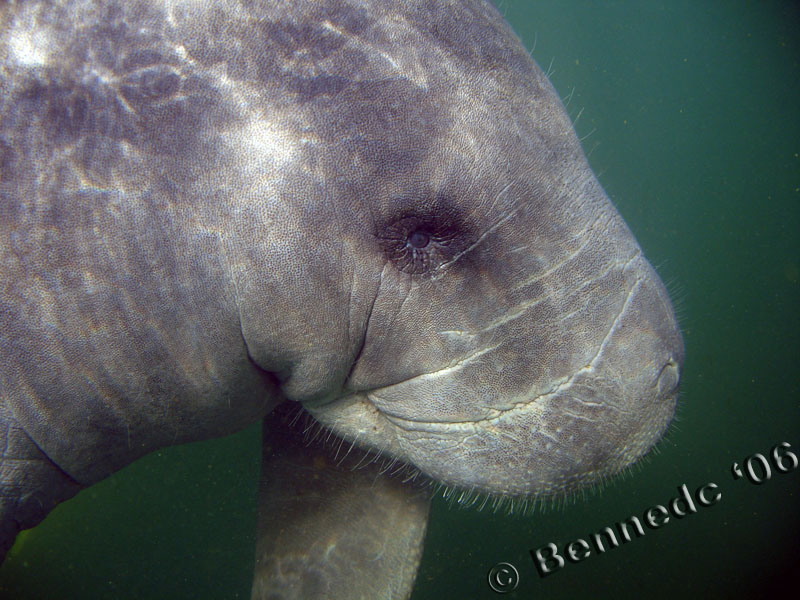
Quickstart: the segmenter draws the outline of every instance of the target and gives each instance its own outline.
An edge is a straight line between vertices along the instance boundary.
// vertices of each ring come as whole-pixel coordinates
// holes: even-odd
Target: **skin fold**
[[[557,93],[492,3],[477,0],[31,1],[0,6],[0,553],[5,554],[19,530],[34,526],[57,504],[158,447],[226,435],[280,410],[303,408],[354,456],[365,451],[410,468],[463,494],[465,501],[486,495],[508,499],[563,494],[616,474],[643,456],[660,439],[674,415],[685,349],[666,289],[594,176]],[[304,446],[302,433],[282,420],[281,412],[267,420],[255,589],[289,589],[299,581],[309,583],[298,597],[403,597],[410,593],[427,519],[427,494],[381,475],[378,464],[355,470],[332,449],[338,445]],[[362,540],[367,554],[336,562]],[[363,503],[360,511],[345,511],[347,493]],[[369,555],[396,537],[395,549]],[[373,579],[380,588],[346,586]]]

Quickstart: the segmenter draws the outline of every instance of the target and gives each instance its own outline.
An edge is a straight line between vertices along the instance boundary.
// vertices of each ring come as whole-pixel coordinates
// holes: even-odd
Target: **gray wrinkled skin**
[[[481,0],[208,1],[176,0],[100,1],[65,0],[0,5],[0,357],[0,411],[6,443],[0,461],[0,552],[7,549],[19,529],[35,525],[56,504],[157,447],[231,433],[261,418],[282,401],[301,403],[319,422],[350,442],[411,464],[438,482],[476,492],[513,497],[563,493],[610,476],[644,455],[664,433],[674,413],[684,349],[667,292],[591,171],[557,93],[493,6]]]

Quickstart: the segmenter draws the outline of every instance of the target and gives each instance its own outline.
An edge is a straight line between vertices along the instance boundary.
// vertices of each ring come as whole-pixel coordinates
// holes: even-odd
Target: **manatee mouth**
[[[644,418],[632,419],[632,413],[610,403],[578,398],[574,389],[589,384],[577,377],[577,382],[503,410],[489,409],[484,417],[454,422],[432,421],[404,417],[384,409],[386,402],[379,397],[381,390],[351,394],[330,405],[312,408],[309,412],[322,424],[355,445],[373,449],[387,457],[409,463],[438,483],[474,493],[516,497],[549,496],[572,492],[582,487],[607,479],[635,463],[655,445],[668,428],[675,410],[678,394],[675,389],[661,396]],[[664,366],[670,372],[674,367]]]

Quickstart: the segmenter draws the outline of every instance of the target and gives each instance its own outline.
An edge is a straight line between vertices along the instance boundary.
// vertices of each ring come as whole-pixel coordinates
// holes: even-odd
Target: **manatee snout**
[[[547,390],[533,393],[507,410],[490,415],[470,430],[463,426],[459,435],[428,438],[426,445],[440,450],[439,459],[419,466],[437,479],[464,489],[514,497],[547,496],[564,493],[604,480],[626,468],[647,453],[663,436],[675,413],[684,355],[683,341],[665,288],[649,264],[640,256],[630,270],[637,273],[616,317],[589,360],[567,376],[556,379]],[[530,360],[535,360],[535,349],[531,348]]]
[[[640,255],[637,281],[628,293],[622,309],[600,346],[598,353],[585,368],[578,371],[568,386],[561,389],[558,399],[553,398],[552,423],[547,429],[552,434],[558,432],[560,442],[565,431],[575,430],[574,439],[570,442],[571,434],[564,440],[555,455],[553,473],[573,473],[565,482],[565,491],[613,475],[642,457],[660,440],[671,422],[675,412],[684,357],[683,342],[666,289],[650,265]]]

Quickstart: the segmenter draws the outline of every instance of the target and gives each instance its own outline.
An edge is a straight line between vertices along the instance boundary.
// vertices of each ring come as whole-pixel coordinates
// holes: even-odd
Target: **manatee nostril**
[[[415,231],[409,235],[408,241],[409,245],[415,248],[423,248],[428,245],[430,239],[429,235],[421,231]]]
[[[659,399],[672,394],[676,391],[680,381],[680,370],[678,364],[674,359],[670,358],[666,363],[658,377],[657,384]]]

